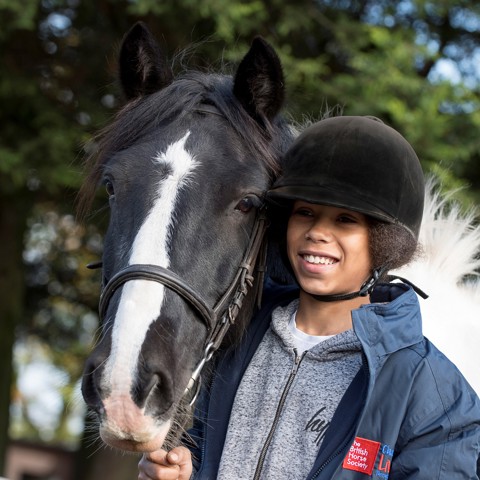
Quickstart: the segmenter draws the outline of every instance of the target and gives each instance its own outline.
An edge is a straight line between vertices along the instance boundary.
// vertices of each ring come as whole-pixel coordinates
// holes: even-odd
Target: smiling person
[[[296,280],[297,286],[282,287],[266,282],[264,305],[254,318],[241,344],[217,358],[212,376],[197,404],[194,425],[189,433],[191,448],[178,447],[169,452],[156,452],[139,462],[139,479],[191,478],[200,479],[326,479],[455,480],[478,479],[477,463],[480,450],[480,400],[454,365],[423,336],[416,286],[392,281],[387,272],[408,263],[416,254],[423,209],[424,179],[419,160],[411,146],[399,133],[373,117],[342,117],[324,119],[305,130],[286,153],[283,174],[268,193],[273,231],[280,239],[281,256]]]

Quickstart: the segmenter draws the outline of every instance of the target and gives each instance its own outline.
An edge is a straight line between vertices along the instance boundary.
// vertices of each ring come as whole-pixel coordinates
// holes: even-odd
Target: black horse
[[[109,196],[110,222],[104,245],[103,266],[104,285],[100,305],[104,334],[87,362],[82,389],[87,404],[99,414],[101,438],[108,444],[125,450],[150,451],[161,447],[181,404],[194,395],[198,377],[203,365],[219,346],[229,325],[234,322],[240,330],[251,314],[255,301],[255,292],[262,279],[255,266],[263,265],[261,244],[265,228],[263,194],[279,171],[279,157],[293,139],[294,131],[279,115],[284,99],[284,79],[279,58],[270,45],[260,38],[256,38],[233,76],[188,71],[175,79],[152,35],[140,22],[125,37],[120,51],[119,76],[128,102],[101,136],[98,152],[91,160],[89,173],[81,194],[85,207],[99,183],[103,184]]]

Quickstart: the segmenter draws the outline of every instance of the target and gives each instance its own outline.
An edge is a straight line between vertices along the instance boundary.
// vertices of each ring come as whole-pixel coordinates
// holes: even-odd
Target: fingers
[[[167,455],[167,459],[170,465],[179,467],[179,473],[178,480],[189,480],[191,476],[192,472],[192,463],[191,454],[190,450],[185,447],[181,446],[173,448]]]
[[[184,447],[176,447],[170,451],[160,450],[144,455],[138,464],[139,472],[138,480],[188,480],[192,472],[192,464],[190,451]]]

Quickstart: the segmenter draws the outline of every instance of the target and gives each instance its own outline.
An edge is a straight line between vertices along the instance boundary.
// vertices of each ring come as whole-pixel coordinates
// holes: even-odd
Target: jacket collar
[[[358,337],[369,360],[377,360],[375,364],[385,356],[396,351],[413,345],[423,340],[421,313],[417,296],[411,287],[402,283],[392,283],[388,284],[381,284],[377,286],[371,296],[371,303],[364,305],[352,312],[353,326]]]

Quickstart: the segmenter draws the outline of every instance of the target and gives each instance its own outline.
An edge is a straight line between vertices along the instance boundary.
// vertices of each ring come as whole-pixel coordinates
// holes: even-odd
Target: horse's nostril
[[[160,376],[156,374],[154,374],[151,378],[146,387],[146,389],[147,395],[151,393],[156,386],[158,390],[161,390],[162,386],[162,380]]]
[[[163,373],[153,373],[145,369],[139,372],[132,393],[132,398],[139,408],[153,408],[156,414],[160,414],[166,411],[171,407],[173,400],[173,386],[171,381],[168,376]]]
[[[102,408],[101,393],[98,383],[97,379],[98,375],[98,367],[93,360],[89,359],[85,366],[84,373],[82,379],[82,386],[81,388],[84,399],[88,406],[96,412],[100,413]]]
[[[150,395],[154,390],[157,386],[157,390],[161,390],[162,386],[161,376],[154,374],[146,375],[145,373],[139,377],[135,385],[133,392],[133,398],[136,404],[140,406],[143,406]]]

